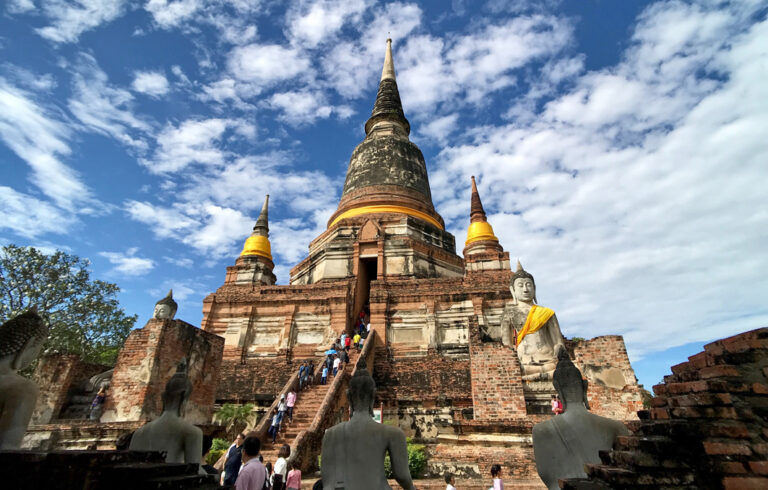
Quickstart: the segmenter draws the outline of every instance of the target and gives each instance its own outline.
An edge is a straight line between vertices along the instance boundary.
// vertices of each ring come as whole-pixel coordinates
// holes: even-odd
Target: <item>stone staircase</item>
[[[312,385],[297,393],[297,400],[294,408],[292,421],[286,416],[281,425],[281,429],[273,445],[271,436],[265,435],[262,439],[262,445],[261,454],[264,459],[264,463],[271,462],[273,466],[278,457],[279,448],[284,444],[295,447],[294,441],[301,432],[309,429],[316,415],[320,410],[334,377],[330,374],[326,385],[320,385],[318,376],[318,383]],[[350,362],[336,376],[340,376],[345,371],[351,372],[361,354],[355,349],[350,350]]]

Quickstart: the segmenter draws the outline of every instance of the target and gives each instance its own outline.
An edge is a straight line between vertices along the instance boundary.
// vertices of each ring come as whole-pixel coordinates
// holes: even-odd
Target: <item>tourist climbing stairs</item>
[[[292,421],[286,416],[281,425],[281,429],[273,445],[271,436],[267,435],[262,439],[262,448],[261,453],[265,462],[271,462],[274,466],[280,447],[284,444],[293,445],[295,439],[303,430],[308,430],[318,412],[321,408],[327,393],[334,379],[331,372],[325,385],[319,384],[319,377],[317,378],[318,382],[297,393],[297,398],[294,408]],[[351,373],[360,355],[356,349],[350,349],[350,363],[343,369]]]

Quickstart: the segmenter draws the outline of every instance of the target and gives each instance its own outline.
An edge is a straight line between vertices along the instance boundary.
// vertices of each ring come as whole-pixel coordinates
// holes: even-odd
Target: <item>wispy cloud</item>
[[[33,94],[17,88],[0,77],[0,137],[10,149],[29,165],[32,170],[30,180],[60,207],[71,211],[82,205],[80,212],[94,212],[91,207],[93,200],[91,192],[81,179],[77,172],[62,162],[61,158],[71,153],[68,141],[72,134],[67,122],[60,113],[37,102]]]
[[[76,118],[90,130],[113,138],[123,144],[138,150],[143,150],[147,147],[143,134],[151,131],[151,125],[141,117],[133,113],[133,97],[130,91],[110,84],[107,75],[101,69],[92,55],[82,53],[79,57],[72,79],[72,96],[68,102],[68,108]]]
[[[35,239],[49,233],[64,234],[73,226],[76,221],[74,215],[35,197],[18,192],[9,187],[0,186],[0,229],[7,229],[23,237]]]
[[[115,19],[123,14],[125,10],[125,0],[49,0],[42,3],[42,13],[50,20],[50,25],[37,29],[38,34],[51,41],[59,43],[67,43],[76,42],[83,33]],[[28,6],[28,3],[16,1],[16,5]],[[31,9],[23,9],[25,13]]]
[[[99,255],[105,258],[114,266],[111,273],[129,276],[139,276],[144,275],[151,271],[155,265],[154,261],[151,259],[137,256],[138,248],[133,246],[124,252],[100,252]]]

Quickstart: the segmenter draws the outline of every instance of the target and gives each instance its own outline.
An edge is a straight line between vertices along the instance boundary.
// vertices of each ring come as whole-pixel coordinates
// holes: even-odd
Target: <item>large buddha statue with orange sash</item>
[[[533,276],[522,268],[518,260],[516,271],[512,277],[510,288],[513,298],[505,307],[501,322],[501,332],[502,342],[506,345],[515,346],[522,365],[523,380],[550,380],[557,364],[557,345],[565,343],[554,310],[536,304],[536,290]]]

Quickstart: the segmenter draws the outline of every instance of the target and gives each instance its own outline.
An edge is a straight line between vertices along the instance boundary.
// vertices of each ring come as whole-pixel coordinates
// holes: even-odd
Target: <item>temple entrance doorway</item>
[[[351,324],[352,330],[355,327],[359,316],[359,313],[365,309],[369,311],[370,285],[371,281],[376,280],[378,268],[378,256],[371,257],[359,257],[357,280],[354,307],[352,313],[353,316]]]

